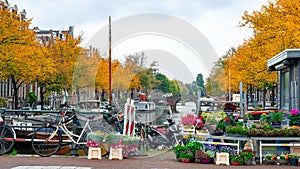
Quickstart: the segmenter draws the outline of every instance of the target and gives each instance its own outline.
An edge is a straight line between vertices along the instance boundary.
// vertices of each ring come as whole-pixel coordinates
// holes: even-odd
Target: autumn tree
[[[277,82],[277,76],[276,72],[267,72],[267,60],[271,58],[285,49],[290,48],[299,48],[299,36],[297,36],[300,32],[300,20],[298,16],[300,8],[300,2],[296,0],[277,0],[275,1],[271,1],[259,11],[255,11],[251,14],[245,12],[242,18],[244,20],[239,24],[242,26],[247,26],[253,30],[253,36],[248,39],[242,44],[239,47],[235,59],[231,59],[231,65],[236,67],[238,71],[234,74],[232,74],[233,78],[237,79],[244,82],[248,89],[254,88],[263,89],[264,93],[264,97],[267,90],[273,89]]]
[[[12,82],[14,103],[14,108],[18,108],[18,91],[21,85],[26,82],[30,82],[36,79],[36,76],[40,73],[39,71],[41,68],[40,58],[43,58],[40,51],[40,47],[35,38],[35,34],[29,27],[31,20],[27,20],[21,19],[21,15],[17,13],[17,9],[12,11],[5,9],[1,8],[0,11],[0,71],[0,75],[2,79],[8,79]]]
[[[109,59],[107,58],[101,57],[99,60],[98,68],[95,81],[95,92],[101,91],[101,100],[105,100],[105,93],[110,92],[109,89]],[[112,71],[111,69],[112,77],[113,77],[116,71],[120,64],[118,60],[112,60],[111,64]]]
[[[89,48],[91,49],[82,49],[77,59],[74,72],[73,75],[73,89],[76,93],[77,98],[77,102],[81,100],[80,92],[85,92],[85,90],[89,88],[93,88],[95,85],[95,81],[97,73],[99,62],[101,57],[99,52],[98,50],[94,48]]]
[[[209,76],[206,80],[206,90],[208,95],[217,96],[222,96],[227,93],[229,92],[230,70],[227,68],[230,66],[226,66],[226,62],[225,61],[236,53],[236,49],[233,47],[232,47],[226,51],[226,54],[219,58],[217,62],[215,62],[213,67],[209,75]]]

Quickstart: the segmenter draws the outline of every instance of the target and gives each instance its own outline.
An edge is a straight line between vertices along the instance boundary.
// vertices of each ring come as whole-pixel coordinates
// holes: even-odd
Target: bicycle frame
[[[55,132],[54,132],[50,135],[49,140],[50,140],[55,136],[57,132],[62,132],[58,130],[61,129],[68,137],[72,143],[80,145],[81,144],[86,144],[86,142],[80,142],[80,140],[82,136],[86,130],[87,129],[91,131],[92,131],[90,126],[89,125],[89,120],[87,119],[86,123],[81,132],[79,135],[74,133],[68,129],[66,125],[70,123],[71,122],[66,123],[62,123],[62,122],[64,118],[62,118],[62,119],[56,127]],[[75,141],[74,137],[77,138]],[[66,141],[65,139],[64,141]]]

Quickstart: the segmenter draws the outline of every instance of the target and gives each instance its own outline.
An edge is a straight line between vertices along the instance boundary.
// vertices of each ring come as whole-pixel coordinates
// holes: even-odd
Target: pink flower
[[[292,115],[294,116],[298,115],[299,111],[296,109],[292,109],[291,112]]]

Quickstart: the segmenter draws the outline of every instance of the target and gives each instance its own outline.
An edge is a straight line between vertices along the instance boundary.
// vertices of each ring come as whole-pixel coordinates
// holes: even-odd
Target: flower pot
[[[290,165],[297,166],[298,166],[298,159],[296,158],[289,158]]]
[[[233,161],[230,163],[233,165],[239,165],[241,163]]]
[[[246,159],[248,160],[244,160],[244,163],[247,165],[252,165],[252,159]]]
[[[201,159],[199,158],[195,158],[195,163],[200,163],[201,161]]]
[[[200,163],[204,163],[207,164],[211,162],[211,159],[207,158],[205,159],[200,159]]]
[[[281,122],[273,122],[272,124],[274,128],[280,128],[281,126]]]
[[[189,163],[190,161],[191,160],[187,158],[183,158],[180,160],[184,163]]]

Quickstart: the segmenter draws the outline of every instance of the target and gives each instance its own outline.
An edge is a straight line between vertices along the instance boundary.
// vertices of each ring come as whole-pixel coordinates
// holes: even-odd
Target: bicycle
[[[62,110],[61,113],[62,116],[56,125],[52,125],[47,123],[45,127],[41,127],[36,130],[33,135],[31,141],[32,147],[35,153],[43,157],[48,157],[58,152],[63,145],[72,143],[79,146],[79,148],[83,150],[88,155],[87,138],[87,133],[93,131],[93,128],[89,125],[92,121],[102,120],[102,128],[101,132],[106,133],[110,133],[113,131],[109,129],[109,124],[105,123],[102,116],[90,117],[86,117],[78,115],[77,111],[72,110],[73,116],[66,118],[66,111]],[[67,125],[74,121],[75,117],[80,120],[85,122],[84,126],[79,134],[76,134],[69,130]],[[103,149],[105,153],[104,152],[103,156],[109,152],[107,148],[101,144],[101,149]],[[62,139],[62,134],[66,135],[68,139]]]
[[[10,151],[14,145],[16,137],[16,134],[14,129],[10,126],[6,124],[5,123],[1,117],[0,118],[0,135],[1,133],[0,142],[0,155],[6,154],[6,153],[10,152]]]

